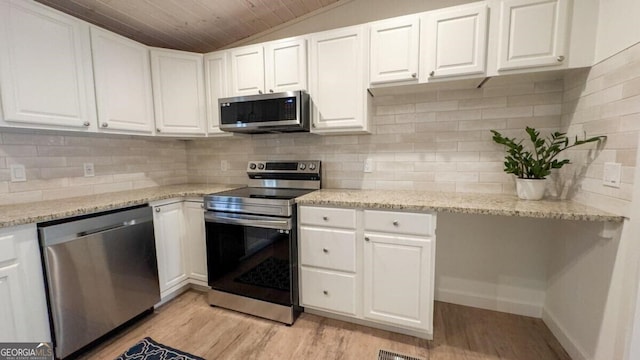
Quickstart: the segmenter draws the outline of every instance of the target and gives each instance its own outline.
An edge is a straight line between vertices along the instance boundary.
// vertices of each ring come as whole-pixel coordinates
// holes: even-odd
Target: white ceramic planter
[[[544,197],[546,186],[546,179],[526,179],[516,178],[516,189],[517,195],[520,199],[529,200],[540,200]]]

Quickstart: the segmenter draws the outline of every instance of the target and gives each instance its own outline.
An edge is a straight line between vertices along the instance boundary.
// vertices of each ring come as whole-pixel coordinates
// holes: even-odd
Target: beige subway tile
[[[131,190],[134,188],[132,182],[121,182],[119,183],[102,184],[94,185],[94,190],[93,190],[95,194],[99,194],[106,193],[122,191]]]
[[[459,110],[474,109],[500,108],[507,107],[507,98],[503,96],[504,97],[488,97],[476,99],[459,100]]]
[[[493,141],[463,141],[458,143],[458,150],[463,152],[472,151],[493,151],[499,149],[499,145],[494,143]]]
[[[534,106],[534,113],[533,111],[534,116],[544,116],[557,115],[561,115],[562,111],[562,104],[552,104],[550,105],[538,105]]]
[[[325,145],[346,144],[357,144],[359,139],[358,136],[347,135],[345,136],[328,136],[324,137],[324,143]]]
[[[380,161],[375,163],[375,169],[378,171],[404,172],[414,171],[414,162],[401,162],[397,161],[389,162]]]
[[[502,119],[496,120],[486,120],[464,121],[459,121],[459,130],[463,131],[476,130],[505,129],[507,125],[507,121]]]
[[[74,186],[58,189],[43,190],[43,200],[52,200],[69,198],[81,196],[86,196],[94,194],[92,185],[76,185]]]
[[[555,130],[560,127],[561,120],[560,116],[557,115],[553,116],[546,116],[530,117],[510,119],[507,120],[507,129],[523,129],[527,126],[537,128],[535,129],[551,128]]]
[[[436,112],[436,120],[440,122],[449,121],[472,120],[482,119],[482,110],[459,110],[457,111],[452,111]]]
[[[64,140],[63,136],[57,135],[46,135],[30,133],[2,133],[2,143],[8,145],[64,145]]]
[[[626,82],[622,85],[622,97],[625,98],[637,95],[640,95],[640,77],[639,77]]]
[[[565,91],[564,90],[564,80],[562,79],[558,79],[554,80],[537,82],[535,83],[534,88],[536,93],[555,92]]]
[[[513,179],[512,180],[513,175],[507,174],[503,171],[501,172],[492,172],[494,173],[486,172],[488,173],[480,172],[479,175],[479,183],[507,183],[512,181]]]
[[[500,173],[503,169],[503,162],[480,162],[476,161],[474,162],[460,162],[456,163],[457,167],[456,166],[457,171],[462,172],[477,172]]]
[[[0,194],[7,193],[9,192],[9,182],[7,181],[0,181]]]
[[[593,121],[584,124],[583,127],[584,131],[586,131],[588,135],[606,134],[610,134],[618,132],[620,127],[620,118],[616,117],[616,118],[605,119]]]
[[[63,167],[59,168],[40,168],[40,178],[43,179],[68,178],[71,177],[80,177],[84,175],[84,170],[80,167]],[[96,168],[96,174],[98,171]]]
[[[639,76],[640,72],[640,58],[636,61],[630,62],[623,65],[603,75],[603,84],[604,88],[605,88],[625,82],[635,78]]]
[[[435,146],[437,152],[456,152],[458,151],[457,146],[457,142],[437,142],[436,141]],[[426,149],[423,145],[423,149],[424,147],[426,151],[430,149]]]
[[[623,183],[630,184],[634,184],[635,172],[635,166],[624,166],[622,167],[621,178],[621,182]]]
[[[6,145],[2,144],[4,145],[0,145],[0,157],[10,157],[14,158],[27,157],[33,157],[38,155],[36,146],[26,145]]]
[[[42,193],[41,189],[36,191],[16,192],[11,192],[4,194],[0,194],[0,205],[7,205],[23,203],[32,203],[38,202],[43,200]],[[35,203],[34,206],[38,206]]]
[[[150,179],[143,179],[139,180],[133,180],[132,183],[132,189],[139,189],[153,187],[161,185],[160,183],[154,180]],[[215,181],[211,181],[208,183],[234,183],[233,181],[229,180],[213,180]],[[208,182],[206,181],[206,180],[197,179],[196,183]]]
[[[529,117],[533,116],[533,106],[519,106],[517,107],[513,107],[490,109],[486,109],[482,110],[482,119],[500,119],[520,117]]]
[[[458,130],[458,122],[454,121],[436,121],[438,122],[418,123],[415,126],[415,132],[430,132],[449,131],[453,131]]]
[[[409,113],[405,114],[401,114],[395,115],[395,122],[398,124],[411,123],[415,123],[417,120],[417,114],[415,113]]]
[[[466,173],[462,173],[455,171],[457,172],[437,172],[435,175],[435,181],[438,182],[478,182],[478,173],[470,172]]]
[[[114,183],[114,177],[111,175],[101,175],[103,176],[85,177],[73,177],[68,179],[69,186],[76,187],[74,186],[90,185],[110,183]]]
[[[503,151],[491,151],[489,152],[481,152],[480,154],[480,158],[479,160],[483,162],[486,161],[492,162],[495,161],[503,161],[505,157],[505,152]]]
[[[407,181],[418,182],[431,182],[435,181],[435,173],[429,172],[407,172],[402,174],[398,173],[397,175],[399,178]]]
[[[442,171],[447,172],[453,172],[457,170],[456,163],[451,162],[449,163],[439,162],[414,162],[414,170],[417,172],[430,173],[434,173]]]
[[[636,149],[638,146],[638,134],[637,130],[632,132],[619,133],[607,135],[606,146],[607,149]]]
[[[375,185],[376,189],[385,190],[412,190],[413,188],[413,182],[409,181],[388,181],[380,180],[375,182]]]
[[[541,105],[558,104],[562,103],[563,96],[563,92],[554,92],[552,93],[543,93],[535,94],[521,95],[509,96],[507,99],[507,107],[519,107],[529,105]]]
[[[482,131],[446,131],[444,132],[437,132],[435,135],[435,141],[476,141],[481,139],[485,137]]]
[[[440,90],[438,93],[438,100],[442,101],[451,100],[467,99],[480,98],[484,95],[482,89],[464,89],[460,90],[456,89],[454,90]]]
[[[425,182],[414,181],[414,185],[413,189],[422,191],[445,192],[455,192],[455,182],[443,182],[423,181]]]
[[[470,162],[479,160],[479,152],[470,151],[466,152],[440,152],[436,153],[436,161],[443,162]]]
[[[376,181],[362,180],[342,180],[338,182],[338,185],[334,188],[349,189],[359,189],[368,190],[375,189],[375,187]]]
[[[491,79],[483,88],[483,93],[485,97],[510,96],[514,95],[518,95],[529,94],[534,93],[534,83],[530,82],[503,86],[492,86],[492,81],[495,79]]]
[[[417,103],[415,106],[415,111],[419,113],[430,112],[436,112],[447,111],[458,110],[458,101],[438,101],[436,102],[429,102]]]
[[[16,164],[21,164],[28,168],[54,167],[63,167],[67,166],[66,157],[22,157],[18,158],[7,158],[7,165]]]
[[[417,112],[415,115],[416,122],[432,122],[436,121],[436,113],[434,112]]]
[[[52,189],[58,189],[63,188],[68,186],[68,178],[62,178],[60,179],[49,179],[45,180],[33,179],[29,179],[24,182],[13,182],[9,184],[9,192],[26,192],[35,190]]]
[[[413,123],[407,124],[382,125],[376,126],[376,134],[410,134],[415,132],[415,127]]]
[[[501,193],[503,188],[502,184],[492,183],[484,183],[462,182],[456,182],[456,192],[465,193],[485,193],[497,194]]]
[[[395,154],[394,159],[396,161],[409,161],[416,162],[435,161],[435,152],[414,152],[412,153],[401,153]]]
[[[395,123],[395,115],[377,115],[372,117],[372,123],[376,125],[391,124]],[[297,143],[300,142],[296,139],[293,140]],[[307,141],[307,139],[304,140]]]
[[[620,119],[620,126],[619,131],[623,132],[634,131],[640,130],[640,112],[637,113],[623,116]]]

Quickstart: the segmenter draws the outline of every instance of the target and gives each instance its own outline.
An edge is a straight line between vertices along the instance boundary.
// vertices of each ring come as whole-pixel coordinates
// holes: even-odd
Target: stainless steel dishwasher
[[[39,234],[47,280],[48,302],[53,326],[55,353],[57,358],[64,358],[159,303],[160,297],[152,212],[150,207],[144,206],[60,221],[39,224]]]

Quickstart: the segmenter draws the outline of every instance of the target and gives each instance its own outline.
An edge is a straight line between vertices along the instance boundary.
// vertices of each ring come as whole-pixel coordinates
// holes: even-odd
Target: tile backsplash
[[[458,192],[514,193],[514,180],[503,172],[504,149],[492,142],[490,129],[496,129],[511,136],[522,136],[524,127],[528,125],[548,131],[558,129],[561,121],[563,86],[562,74],[554,72],[492,78],[480,90],[475,87],[481,80],[443,83],[420,88],[413,87],[375,90],[376,96],[372,99],[375,111],[372,117],[372,135],[340,135],[286,134],[241,136],[219,139],[206,139],[190,141],[187,145],[190,182],[235,183],[246,183],[245,167],[248,159],[318,159],[323,161],[323,187],[366,189],[409,189]],[[374,167],[371,173],[363,173],[365,159],[371,159]],[[222,171],[222,163],[229,160],[229,170]]]
[[[187,182],[186,149],[185,142],[171,139],[163,139],[110,135],[97,136],[60,134],[53,132],[22,131],[21,132],[2,130],[0,134],[0,205],[6,204],[46,200],[134,189],[154,186]],[[21,164],[26,167],[27,182],[10,182],[10,168],[11,164]],[[84,177],[83,163],[94,163],[95,177]]]

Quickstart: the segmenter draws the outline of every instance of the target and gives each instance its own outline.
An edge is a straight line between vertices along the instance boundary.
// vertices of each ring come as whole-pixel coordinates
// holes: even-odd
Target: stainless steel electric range
[[[247,168],[249,187],[209,195],[205,197],[205,220],[209,292],[208,298],[210,304],[270,319],[292,325],[301,309],[298,302],[297,213],[295,198],[320,188],[321,184],[321,161],[249,161]]]

